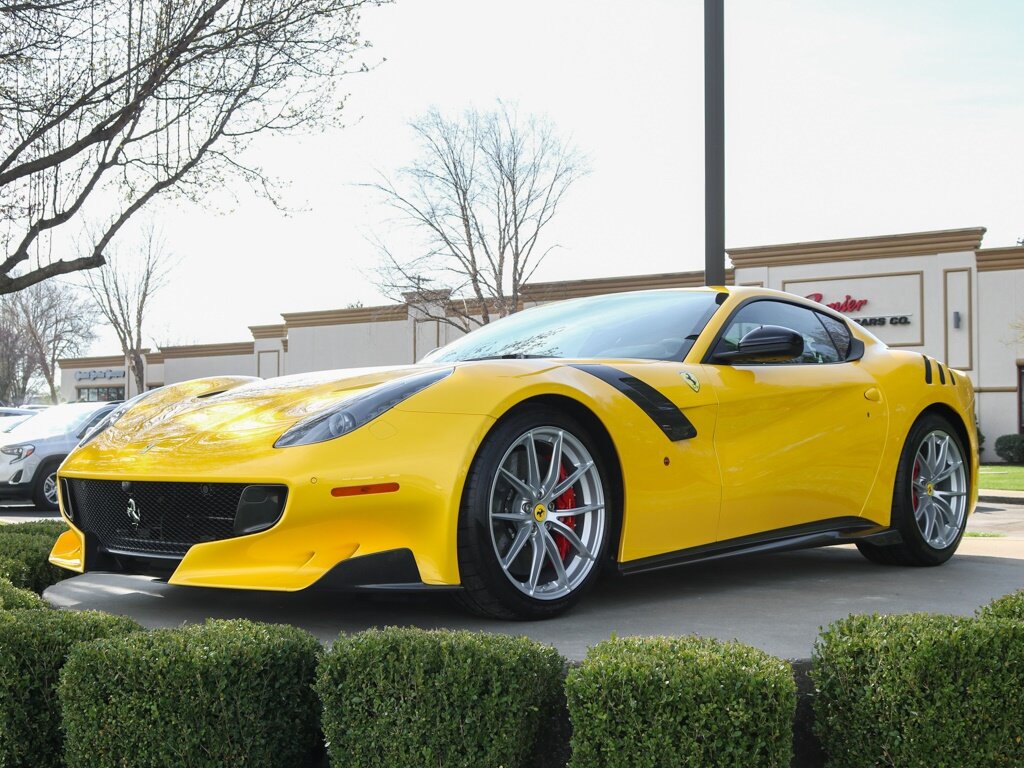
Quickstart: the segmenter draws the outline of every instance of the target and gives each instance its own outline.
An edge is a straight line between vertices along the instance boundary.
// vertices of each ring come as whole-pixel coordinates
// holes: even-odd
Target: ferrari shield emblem
[[[691,373],[687,372],[683,372],[681,375],[690,387],[694,392],[699,392],[700,388],[700,383]]]

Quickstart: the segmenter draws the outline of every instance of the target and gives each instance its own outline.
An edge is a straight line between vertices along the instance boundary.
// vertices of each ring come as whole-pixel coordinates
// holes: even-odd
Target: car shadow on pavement
[[[902,568],[871,565],[852,546],[735,558],[627,577],[607,575],[578,606],[560,618],[535,622],[496,621],[469,615],[445,593],[390,594],[340,593],[314,589],[296,593],[262,592],[174,586],[145,577],[92,573],[64,581],[47,590],[46,598],[57,607],[100,610],[131,616],[147,627],[176,626],[211,618],[240,618],[301,626],[326,643],[343,633],[384,626],[465,629],[526,635],[555,646],[570,659],[582,659],[588,647],[613,635],[697,634],[746,642],[785,658],[808,658],[820,628],[851,613],[939,612],[969,614],[988,600],[1024,586],[1020,559],[959,555],[940,568]]]

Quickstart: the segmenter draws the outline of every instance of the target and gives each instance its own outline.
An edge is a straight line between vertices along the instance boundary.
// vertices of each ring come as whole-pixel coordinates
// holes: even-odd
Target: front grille
[[[181,558],[193,544],[235,538],[234,521],[240,497],[247,483],[128,482],[111,480],[70,479],[66,487],[70,487],[69,505],[73,508],[77,525],[85,531],[94,533],[103,549],[117,553],[134,553]]]

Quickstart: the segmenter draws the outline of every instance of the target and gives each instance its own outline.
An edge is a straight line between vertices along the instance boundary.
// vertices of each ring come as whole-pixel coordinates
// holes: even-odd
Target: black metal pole
[[[723,0],[705,0],[704,31],[705,65],[705,285],[725,285],[724,200],[724,27]]]

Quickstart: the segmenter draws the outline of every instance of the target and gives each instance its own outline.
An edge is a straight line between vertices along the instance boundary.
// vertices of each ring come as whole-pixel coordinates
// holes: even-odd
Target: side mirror
[[[712,362],[724,364],[761,363],[777,363],[786,362],[802,355],[804,351],[804,340],[802,335],[790,329],[780,326],[766,325],[751,331],[742,338],[736,350],[718,353],[713,356]]]

